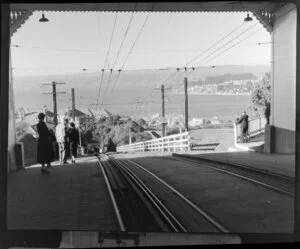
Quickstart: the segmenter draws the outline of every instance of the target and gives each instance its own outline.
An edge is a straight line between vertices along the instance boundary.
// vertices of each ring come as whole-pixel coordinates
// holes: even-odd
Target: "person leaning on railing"
[[[248,129],[249,117],[246,113],[246,111],[243,111],[243,113],[241,117],[237,120],[236,124],[240,124],[241,128],[241,142],[243,143],[247,143]]]

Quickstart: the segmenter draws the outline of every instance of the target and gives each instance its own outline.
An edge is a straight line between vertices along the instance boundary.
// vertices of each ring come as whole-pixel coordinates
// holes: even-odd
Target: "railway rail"
[[[227,228],[219,221],[197,206],[171,186],[139,164],[133,161],[125,159],[117,160],[111,157],[107,157],[104,164],[103,160],[98,157],[99,163],[102,171],[105,176],[106,181],[114,206],[115,212],[119,222],[121,231],[128,231],[130,221],[125,219],[124,206],[124,201],[117,197],[114,185],[116,185],[113,175],[119,172],[117,178],[120,177],[126,179],[126,184],[136,192],[138,197],[153,217],[155,222],[160,227],[161,231],[182,233],[189,232],[202,232],[225,233],[229,232]],[[115,173],[111,174],[113,170]]]
[[[252,182],[252,183],[260,185],[291,197],[294,197],[294,185],[295,183],[293,178],[286,176],[281,175],[273,172],[266,171],[243,165],[226,162],[222,162],[216,161],[210,159],[202,158],[198,158],[185,155],[174,154],[171,156],[176,160],[185,161],[195,165],[210,168],[224,173],[229,174],[242,179]]]

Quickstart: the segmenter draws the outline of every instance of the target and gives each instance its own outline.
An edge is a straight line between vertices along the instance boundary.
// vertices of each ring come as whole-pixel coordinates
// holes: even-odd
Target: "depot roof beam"
[[[154,7],[152,8],[153,2],[139,2],[136,7],[135,11],[174,12],[199,12],[197,11],[206,12],[230,12],[235,11],[242,12],[246,11],[249,12],[257,12],[263,10],[270,12],[276,11],[276,10],[283,5],[275,0],[274,3],[266,2],[229,1],[225,2],[156,2]],[[54,4],[49,3],[45,4],[27,4],[23,3],[15,4],[11,4],[11,10],[21,10],[44,11],[79,11],[83,12],[88,11],[119,11],[123,12],[129,11],[133,11],[135,4],[135,2],[128,3],[128,2],[123,3],[121,2],[118,10],[118,2],[112,3],[78,3],[68,4],[64,3],[60,4]]]

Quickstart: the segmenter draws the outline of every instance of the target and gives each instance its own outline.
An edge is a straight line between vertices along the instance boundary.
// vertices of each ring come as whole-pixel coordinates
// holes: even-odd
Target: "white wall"
[[[273,81],[272,90],[273,95],[272,102],[271,124],[276,127],[295,131],[295,96],[296,74],[296,24],[297,12],[296,8],[292,3],[280,9],[277,14],[277,17],[274,23],[272,37],[273,41],[272,48],[273,63],[272,74]]]

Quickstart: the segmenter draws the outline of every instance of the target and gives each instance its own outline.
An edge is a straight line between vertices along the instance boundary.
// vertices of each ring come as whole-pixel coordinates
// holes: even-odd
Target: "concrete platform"
[[[51,173],[47,175],[42,175],[40,171],[41,166],[34,166],[9,174],[8,179],[8,215],[7,219],[8,225],[8,229],[38,229],[77,230],[118,231],[119,229],[117,221],[104,179],[98,164],[95,158],[85,158],[80,160],[74,165],[61,165],[55,164],[50,169]]]
[[[295,177],[295,154],[275,154],[247,151],[245,152],[233,152],[211,153],[200,154],[194,153],[180,153],[182,154],[189,155],[192,157],[205,158],[221,162],[225,162],[239,164],[260,169],[266,170],[280,174],[290,177]]]

